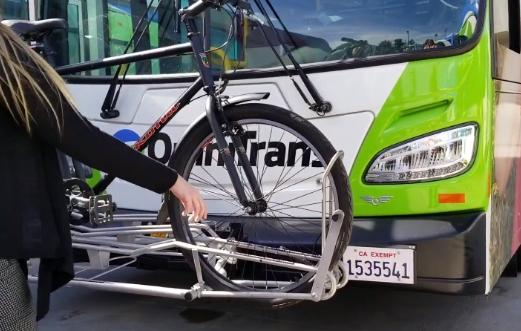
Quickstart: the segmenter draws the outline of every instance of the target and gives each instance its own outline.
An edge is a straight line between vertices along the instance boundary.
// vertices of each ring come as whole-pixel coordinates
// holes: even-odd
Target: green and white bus
[[[345,151],[344,163],[350,175],[354,199],[355,222],[350,246],[344,257],[350,266],[350,280],[387,283],[391,286],[440,293],[463,294],[489,294],[503,272],[515,275],[521,266],[518,251],[521,241],[521,19],[520,0],[270,0],[279,15],[272,18],[283,42],[302,66],[325,100],[332,104],[332,111],[321,117],[309,109],[286,76],[280,63],[262,36],[261,29],[265,30],[285,64],[291,65],[276,35],[264,26],[246,21],[233,43],[224,70],[237,70],[226,94],[268,91],[272,96],[266,101],[291,110],[308,119],[327,135],[336,149]],[[196,77],[192,56],[145,61],[131,66],[117,106],[121,116],[106,122],[99,118],[99,111],[113,70],[98,70],[66,78],[84,113],[101,128],[128,143],[133,143]],[[67,35],[56,33],[53,39],[61,66],[121,54],[149,1],[123,0],[40,0],[41,18],[66,17],[73,28]],[[147,49],[183,42],[185,34],[176,14],[178,7],[190,4],[188,0],[163,0],[142,41],[135,49]],[[144,153],[166,163],[184,130],[205,108],[195,100]],[[117,181],[108,188],[121,209],[157,212],[160,197],[123,181]],[[208,48],[221,46],[232,20],[224,13],[210,12],[206,16],[203,32]],[[283,161],[290,158],[280,144],[273,147]],[[400,256],[395,252],[401,247],[411,248],[415,254]],[[171,265],[166,257],[162,262],[154,261],[154,268],[167,268]],[[209,160],[203,164],[210,173],[218,164]],[[399,266],[402,277],[394,277],[390,265]],[[296,166],[313,167],[313,162],[308,160]],[[220,71],[220,61],[213,59],[211,64]],[[218,210],[221,205],[212,202],[211,208]],[[160,4],[154,0],[150,13]],[[249,146],[263,143],[252,139]]]

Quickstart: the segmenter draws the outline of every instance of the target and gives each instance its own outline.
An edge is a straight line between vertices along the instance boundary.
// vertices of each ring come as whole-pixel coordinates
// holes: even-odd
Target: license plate
[[[344,260],[347,264],[349,276],[348,280],[390,283],[411,284],[415,284],[415,253],[414,249],[383,248],[352,246],[349,245],[344,255]]]
[[[151,237],[160,238],[168,238],[168,233],[151,233],[150,235]]]

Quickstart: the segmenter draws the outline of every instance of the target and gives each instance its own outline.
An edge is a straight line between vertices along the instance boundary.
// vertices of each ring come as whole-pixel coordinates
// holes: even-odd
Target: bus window
[[[71,28],[65,35],[60,31],[55,31],[51,37],[51,43],[58,53],[57,58],[58,65],[65,65],[85,61],[96,60],[123,54],[131,37],[148,5],[152,2],[151,8],[139,27],[135,39],[130,45],[128,52],[144,50],[181,43],[187,41],[184,26],[177,30],[177,11],[174,7],[176,2],[180,2],[183,7],[189,4],[189,0],[149,0],[145,1],[134,0],[43,0],[40,9],[42,18],[58,17],[67,19]],[[163,74],[195,71],[192,56],[188,56],[149,60],[129,65],[128,74]],[[116,68],[96,70],[84,74],[88,75],[109,75],[114,74]],[[145,31],[147,20],[151,23]],[[142,33],[141,41],[136,42]]]
[[[321,2],[306,0],[271,0],[281,20],[271,17],[284,40],[284,44],[291,50],[292,54],[301,64],[343,60],[359,57],[378,56],[402,53],[406,51],[423,50],[422,44],[425,40],[432,39],[445,45],[456,45],[444,36],[463,34],[469,39],[475,30],[478,14],[478,0],[446,0],[442,1],[386,0],[333,0]],[[246,40],[246,53],[249,68],[279,66],[278,60],[270,51],[268,45],[259,38],[260,33],[255,32],[260,28],[257,24],[253,24],[253,28]],[[274,43],[280,50],[280,54],[286,64],[291,63],[276,38]],[[257,16],[262,17],[259,9],[253,6]],[[289,35],[283,31],[281,21],[289,31]]]
[[[227,70],[245,68],[246,64],[244,54],[244,44],[245,32],[248,28],[248,22],[244,20],[241,15],[235,15],[233,11],[226,7],[219,11],[215,10],[210,10],[210,35],[206,37],[211,50],[210,55],[212,69],[219,71],[222,69]],[[225,44],[229,37],[231,27],[233,30],[233,34],[227,44]]]
[[[9,19],[21,19],[25,20],[29,19],[28,10],[28,4],[27,0],[4,0],[0,2],[0,20]]]
[[[494,57],[494,77],[502,80],[521,83],[521,71],[518,66],[521,62],[521,26],[519,1],[512,0],[506,1],[493,1],[493,20],[492,20],[494,36],[493,35]]]
[[[80,38],[80,9],[81,3],[73,0],[69,2],[67,10],[68,16],[67,14],[68,20],[69,28],[67,32],[68,38],[68,47],[70,62],[73,63],[78,63],[82,61],[81,47],[82,41]]]
[[[210,53],[210,62],[214,70],[229,69],[280,67],[280,63],[269,44],[273,45],[285,65],[291,65],[286,48],[301,65],[332,61],[342,61],[357,58],[391,55],[414,51],[428,52],[432,49],[424,49],[423,42],[431,39],[437,44],[447,47],[456,47],[470,39],[475,32],[478,15],[478,0],[417,1],[413,0],[330,0],[326,1],[306,0],[270,0],[278,15],[270,18],[275,26],[275,31],[266,23],[262,24],[235,17],[233,8],[209,11],[197,18],[197,23]],[[132,43],[129,51],[135,51],[187,42],[185,27],[179,21],[176,5],[186,7],[194,0],[42,0],[42,18],[59,17],[77,21],[78,32],[62,36],[58,32],[53,42],[59,53],[58,63],[62,65],[122,54],[147,6],[152,5],[146,16],[150,23],[149,29],[143,30],[144,24],[138,29],[138,36],[143,32],[140,44]],[[129,75],[182,73],[196,72],[192,55],[165,59],[149,60],[130,65]],[[231,24],[235,21],[235,35],[226,46],[219,48],[227,39]],[[115,68],[86,73],[90,75],[112,75]],[[262,20],[266,20],[252,1],[253,12]],[[270,42],[265,42],[265,34]]]

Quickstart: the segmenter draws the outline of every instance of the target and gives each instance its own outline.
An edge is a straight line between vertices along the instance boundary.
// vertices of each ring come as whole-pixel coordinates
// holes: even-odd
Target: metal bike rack
[[[91,278],[76,278],[68,284],[98,290],[190,300],[198,298],[234,298],[311,300],[316,302],[329,299],[335,294],[336,290],[345,286],[348,280],[346,264],[340,260],[332,272],[329,269],[335,248],[345,215],[340,209],[330,213],[331,219],[326,219],[326,208],[327,194],[331,193],[327,188],[328,176],[335,163],[344,157],[343,151],[338,151],[331,160],[322,176],[322,256],[263,246],[256,246],[260,251],[271,253],[281,252],[288,256],[293,256],[319,263],[314,266],[301,263],[290,263],[281,260],[234,252],[235,248],[251,248],[248,244],[219,238],[218,234],[206,223],[190,223],[191,232],[198,233],[205,232],[206,237],[197,239],[196,243],[212,242],[211,247],[190,244],[173,239],[144,236],[155,233],[172,234],[171,225],[137,225],[103,228],[93,228],[71,225],[72,244],[74,248],[87,250],[91,267],[78,272],[77,274],[85,270],[106,270]],[[214,291],[205,284],[201,270],[199,253],[213,258],[222,256],[314,273],[312,289],[309,293],[285,293],[273,291],[243,291],[239,292],[223,291]],[[161,255],[182,257],[182,253],[167,251],[174,248],[191,250],[193,254],[197,283],[189,289],[183,289],[99,280],[98,278],[135,262],[140,255]],[[152,222],[156,220],[155,215],[131,214],[129,215],[113,215],[113,222],[133,223]],[[116,267],[110,268],[110,262],[116,259],[128,259],[129,261]],[[37,282],[37,276],[31,274],[28,281]],[[122,255],[111,259],[111,253]],[[238,282],[247,286],[248,281]],[[282,282],[273,282],[280,286]],[[233,246],[231,251],[226,249]]]

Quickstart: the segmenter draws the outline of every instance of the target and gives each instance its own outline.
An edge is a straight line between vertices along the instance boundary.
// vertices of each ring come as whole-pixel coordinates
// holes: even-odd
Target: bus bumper
[[[415,263],[416,281],[413,285],[371,282],[366,285],[437,293],[466,295],[485,294],[486,283],[486,216],[484,212],[398,217],[355,218],[350,245],[370,247],[388,247],[400,245],[414,246],[416,251]],[[306,247],[319,252],[321,247],[317,242],[318,233],[295,231],[296,239],[300,247],[291,247],[291,243],[280,241],[271,228],[262,229],[260,222],[255,234],[255,243],[279,246],[295,249]],[[183,257],[154,256],[147,255],[138,257],[136,262],[130,265],[139,269],[180,271],[190,269]],[[75,262],[89,262],[85,249],[74,249]],[[117,265],[129,261],[125,259],[112,261],[111,264]],[[350,281],[353,285],[365,283],[358,281]],[[320,227],[315,223],[314,230]],[[265,272],[258,269],[264,276]],[[270,268],[271,274],[275,268]],[[287,231],[293,232],[288,227]]]
[[[437,293],[466,295],[485,294],[486,288],[486,214],[482,212],[398,217],[362,218],[355,219],[350,246],[382,247],[400,245],[416,246],[416,281],[414,285],[392,284],[385,284],[386,287],[391,287]]]

